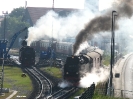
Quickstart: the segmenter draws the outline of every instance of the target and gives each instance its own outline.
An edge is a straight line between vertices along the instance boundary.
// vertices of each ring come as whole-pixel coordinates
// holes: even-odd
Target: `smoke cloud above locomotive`
[[[60,41],[65,38],[68,37],[76,37],[77,33],[79,33],[79,32],[82,28],[86,22],[87,22],[95,16],[93,12],[89,9],[85,10],[83,9],[78,10],[74,11],[67,16],[66,17],[62,17],[58,15],[58,14],[51,10],[52,11],[50,11],[45,15],[40,18],[33,27],[28,28],[28,32],[29,31],[27,40],[28,42],[28,46],[31,42],[43,39],[48,39],[53,38],[51,37],[58,39],[56,40]]]
[[[93,19],[86,25],[84,29],[82,29],[76,37],[76,41],[74,45],[74,53],[76,53],[76,52],[79,48],[80,43],[81,44],[88,39],[91,39],[93,35],[94,34],[98,33],[102,31],[110,31],[111,29],[111,19],[112,21],[111,16],[112,12],[110,12],[114,9],[111,9],[107,11],[104,15],[100,16],[98,16]],[[130,18],[132,16],[133,12],[133,0],[120,0],[120,5],[119,5],[114,8],[117,12],[119,15],[118,14],[118,19],[120,19],[122,17],[126,17]],[[118,25],[115,26],[117,26],[116,30],[118,27]]]

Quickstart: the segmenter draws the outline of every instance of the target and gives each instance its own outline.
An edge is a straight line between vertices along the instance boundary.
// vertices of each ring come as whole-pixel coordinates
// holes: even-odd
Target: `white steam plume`
[[[33,27],[31,27],[27,30],[29,31],[27,41],[29,46],[31,42],[46,38],[46,36],[51,37],[58,38],[56,39],[61,40],[67,36],[71,37],[75,37],[80,30],[81,30],[85,23],[92,19],[94,16],[93,12],[92,12],[89,10],[80,10],[76,11],[72,13],[68,16],[66,17],[62,17],[58,16],[58,14],[53,11],[50,11],[45,15],[40,18]]]
[[[73,85],[69,82],[64,80],[63,81],[58,84],[58,85],[60,88],[64,88],[72,86]]]
[[[100,69],[93,68],[92,72],[90,73],[86,73],[86,75],[85,76],[81,78],[79,87],[81,87],[85,88],[90,87],[90,85],[94,82],[97,86],[98,83],[106,81],[109,77],[109,70],[101,67]]]
[[[118,24],[119,26],[119,31],[118,29],[115,33],[116,35],[116,42],[118,42],[119,46],[119,48],[120,52],[123,52],[126,53],[124,52],[128,53],[133,52],[133,46],[132,48],[133,44],[132,41],[133,43],[133,39],[131,35],[133,34],[133,27],[132,29],[133,23],[133,15],[132,17],[127,19],[128,18],[124,18],[120,20]]]
[[[84,42],[83,42],[80,46],[78,50],[75,54],[75,55],[79,55],[80,52],[86,48],[90,47],[87,41],[86,41]]]

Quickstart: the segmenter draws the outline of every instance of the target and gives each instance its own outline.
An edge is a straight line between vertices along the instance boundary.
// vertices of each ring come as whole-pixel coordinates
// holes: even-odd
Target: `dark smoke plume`
[[[112,13],[110,9],[107,13],[102,16],[100,16],[96,17],[89,22],[85,27],[86,28],[82,29],[76,37],[76,39],[75,43],[73,47],[73,49],[74,55],[76,52],[79,48],[80,44],[87,40],[88,38],[92,38],[93,36],[93,34],[103,31],[111,31],[112,21],[111,23],[112,19]],[[128,17],[130,18],[132,16],[133,12],[133,0],[121,0],[121,2],[118,6],[114,8],[115,10],[116,11],[117,11],[118,15],[117,19],[118,17],[118,19],[122,17]],[[117,23],[116,24],[116,28],[114,29],[118,29]]]
[[[76,53],[76,52],[79,47],[79,45],[85,41],[87,41],[85,40],[89,37],[90,39],[94,33],[101,31],[107,31],[111,29],[110,26],[111,28],[111,17],[108,16],[104,17],[106,16],[103,17],[99,16],[101,17],[97,17],[90,21],[89,24],[87,24],[85,28],[79,32],[79,33],[76,37],[76,41],[73,47],[74,49],[74,53]]]

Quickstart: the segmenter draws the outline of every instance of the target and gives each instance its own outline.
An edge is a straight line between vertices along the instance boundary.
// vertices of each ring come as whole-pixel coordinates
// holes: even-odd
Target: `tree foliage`
[[[12,17],[16,17],[16,18],[20,16],[23,16],[25,12],[25,9],[22,7],[18,8],[16,8],[11,12],[9,16]]]
[[[25,10],[23,7],[18,8],[14,9],[11,13],[5,16],[3,21],[1,22],[0,33],[0,39],[3,39],[4,35],[4,32],[5,34],[5,38],[10,42],[11,39],[14,34],[22,29],[26,27],[29,27],[29,23],[28,23],[24,21],[23,22],[23,18]],[[18,38],[23,38],[27,35],[27,31],[25,31],[18,36],[16,41],[18,41]],[[16,46],[19,44],[14,44]],[[5,32],[4,31],[5,28]]]

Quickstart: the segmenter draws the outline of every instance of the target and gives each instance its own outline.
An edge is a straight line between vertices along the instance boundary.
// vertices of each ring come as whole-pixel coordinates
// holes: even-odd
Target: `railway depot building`
[[[48,11],[53,10],[57,13],[60,15],[58,16],[65,17],[69,15],[69,14],[73,12],[79,10],[77,9],[63,8],[56,8],[52,9],[54,8],[40,7],[27,7],[25,11],[25,16],[24,14],[23,20],[27,22],[32,26],[36,23],[38,19],[47,14]]]

